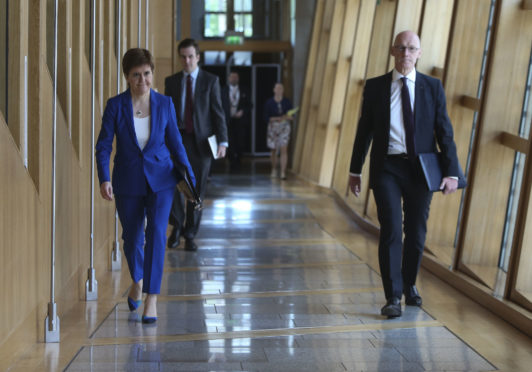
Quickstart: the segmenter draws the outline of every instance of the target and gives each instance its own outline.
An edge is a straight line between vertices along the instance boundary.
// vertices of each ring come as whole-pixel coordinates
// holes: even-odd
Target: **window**
[[[204,30],[204,37],[223,37],[225,32],[227,29],[227,0],[205,0],[205,7]]]
[[[234,0],[234,31],[243,32],[245,37],[253,37],[253,15],[252,13],[253,9],[252,0]]]
[[[204,12],[204,37],[209,38],[216,38],[223,37],[227,29],[245,33],[244,36],[253,37],[253,0],[205,0]]]
[[[498,266],[506,272],[508,269],[510,255],[513,244],[513,240],[517,214],[520,203],[521,187],[523,180],[524,170],[526,155],[516,151],[512,175],[512,178],[509,195],[503,237],[501,247],[501,252]],[[532,51],[531,51],[529,63],[528,75],[526,79],[526,88],[524,94],[523,106],[518,135],[526,139],[530,137],[530,127],[532,123],[532,98],[531,94],[532,74]]]
[[[7,123],[7,88],[8,80],[7,82],[8,54],[8,0],[0,0],[0,112],[3,116]]]

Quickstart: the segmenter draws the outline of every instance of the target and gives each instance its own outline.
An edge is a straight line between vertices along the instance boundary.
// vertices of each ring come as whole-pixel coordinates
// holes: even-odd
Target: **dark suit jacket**
[[[195,139],[200,153],[204,156],[210,156],[211,152],[207,138],[216,133],[218,142],[228,142],[227,129],[225,115],[222,105],[221,100],[220,86],[218,77],[200,69],[197,78],[194,94],[194,129]],[[182,101],[182,81],[184,75],[182,71],[178,73],[170,76],[165,79],[165,95],[172,97],[177,115],[178,126],[180,130],[184,130],[184,125],[183,118],[180,117]]]
[[[437,151],[436,142],[443,155],[442,170],[445,176],[459,176],[459,165],[456,153],[456,148],[453,138],[453,129],[447,113],[445,94],[440,80],[416,72],[414,113],[415,119],[415,144],[417,153],[428,153]],[[351,173],[361,173],[362,167],[371,142],[373,141],[370,157],[370,187],[374,187],[377,178],[383,166],[388,150],[390,127],[390,108],[392,73],[393,72],[371,79],[367,80],[364,91],[362,109],[354,145],[350,168]]]
[[[146,180],[154,192],[175,187],[181,175],[174,169],[174,164],[169,156],[172,155],[177,163],[188,170],[193,179],[194,175],[191,167],[177,127],[175,110],[171,100],[167,97],[151,90],[150,97],[151,124],[149,141],[142,151],[139,146],[134,127],[132,102],[129,88],[123,93],[109,99],[103,115],[101,128],[96,146],[96,160],[100,184],[110,180],[109,168],[114,136],[116,136],[116,151],[112,178],[113,192],[118,195],[143,195],[147,193]]]
[[[237,108],[237,111],[243,110],[243,115],[241,120],[246,120],[250,113],[252,106],[251,98],[249,93],[246,89],[239,85],[240,96]],[[230,91],[229,85],[225,85],[222,89],[222,103],[225,113],[227,123],[231,119],[230,114],[231,103],[229,95]]]

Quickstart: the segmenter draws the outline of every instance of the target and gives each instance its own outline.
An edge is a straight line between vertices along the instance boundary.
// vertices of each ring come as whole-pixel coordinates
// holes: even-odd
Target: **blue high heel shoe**
[[[128,296],[127,300],[128,304],[129,310],[133,312],[134,311],[141,305],[142,301],[143,300],[134,300]]]
[[[142,318],[142,323],[147,324],[152,324],[156,322],[157,321],[157,317],[150,317],[143,315]]]

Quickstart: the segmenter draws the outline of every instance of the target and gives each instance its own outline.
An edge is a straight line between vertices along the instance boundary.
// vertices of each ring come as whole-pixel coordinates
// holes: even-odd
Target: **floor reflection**
[[[379,275],[325,231],[317,222],[305,203],[320,196],[297,182],[286,185],[263,175],[214,175],[211,180],[200,232],[197,237],[198,252],[186,252],[179,248],[167,251],[157,323],[151,326],[144,325],[138,320],[142,307],[135,314],[129,311],[124,297],[90,337],[94,345],[83,347],[68,367],[67,371],[211,371],[219,370],[246,371],[351,371],[493,370],[494,367],[420,308],[406,307],[402,317],[389,321],[379,315],[383,300]],[[100,341],[114,345],[98,345]]]

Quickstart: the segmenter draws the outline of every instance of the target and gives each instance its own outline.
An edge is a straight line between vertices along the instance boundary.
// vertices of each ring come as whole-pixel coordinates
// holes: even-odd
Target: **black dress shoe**
[[[178,228],[174,227],[173,228],[169,237],[168,240],[167,244],[169,248],[175,248],[179,246],[180,242],[180,231]]]
[[[408,286],[404,288],[405,301],[406,305],[411,306],[416,306],[420,307],[422,304],[422,299],[415,285],[411,285],[413,286]]]
[[[388,299],[385,306],[381,308],[381,315],[386,316],[389,318],[395,318],[401,316],[402,313],[400,299],[396,298],[397,297],[393,297],[389,299]]]
[[[185,239],[185,245],[184,249],[187,251],[197,251],[198,248],[196,244],[193,239]]]

